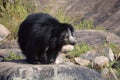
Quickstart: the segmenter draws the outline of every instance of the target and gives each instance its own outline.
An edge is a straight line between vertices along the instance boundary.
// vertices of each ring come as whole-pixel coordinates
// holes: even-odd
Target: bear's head
[[[77,41],[75,39],[73,36],[74,29],[72,25],[65,23],[60,23],[60,24],[56,30],[54,31],[53,35],[57,37],[58,41],[58,44],[61,45],[65,45],[70,44],[71,45],[75,45]]]

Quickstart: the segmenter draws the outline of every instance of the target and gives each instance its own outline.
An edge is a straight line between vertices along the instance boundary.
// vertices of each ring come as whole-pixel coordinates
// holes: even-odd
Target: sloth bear
[[[26,57],[27,61],[32,64],[47,64],[54,63],[58,54],[61,49],[63,45],[71,44],[72,45],[76,44],[76,40],[73,38],[73,34],[74,30],[72,26],[69,24],[65,23],[61,23],[56,19],[48,14],[42,13],[36,13],[28,16],[21,24],[19,28],[18,35],[18,43],[22,52]]]

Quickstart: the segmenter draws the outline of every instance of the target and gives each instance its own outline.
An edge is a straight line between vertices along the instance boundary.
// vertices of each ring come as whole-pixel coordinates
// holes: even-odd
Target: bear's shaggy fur
[[[48,14],[42,13],[35,13],[37,14],[32,14],[27,17],[21,24],[19,28],[18,35],[18,42],[21,49],[23,53],[26,57],[28,62],[34,64],[39,64],[37,63],[43,64],[47,64],[54,63],[58,54],[61,49],[63,45],[70,44],[74,45],[75,43],[75,41],[73,37],[72,37],[73,33],[73,27],[69,24],[65,23],[61,23],[53,17]],[[70,38],[71,36],[72,38]]]

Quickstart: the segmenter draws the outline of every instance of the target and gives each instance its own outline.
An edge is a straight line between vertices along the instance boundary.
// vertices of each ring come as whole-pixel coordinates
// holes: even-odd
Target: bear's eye
[[[60,34],[63,36],[65,36],[66,32],[67,31],[64,31]]]
[[[67,32],[64,36],[65,38],[69,38],[69,34]]]
[[[64,39],[65,38],[69,38],[69,35],[67,31],[64,31],[63,34]]]
[[[65,32],[67,31],[63,31],[63,34],[67,33]]]

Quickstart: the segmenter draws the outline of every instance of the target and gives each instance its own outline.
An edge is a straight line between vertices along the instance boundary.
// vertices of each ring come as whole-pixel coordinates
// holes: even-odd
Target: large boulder
[[[24,62],[20,61],[15,61],[17,62],[13,61],[15,62],[1,62],[0,65],[0,80],[106,80],[102,78],[100,74],[93,70],[85,67],[80,66],[60,65],[34,65],[28,64],[23,61]]]
[[[113,43],[119,45],[120,45],[120,37],[113,33],[108,32],[101,30],[79,30],[77,31],[76,31],[74,35],[78,43],[85,43],[91,46],[98,46],[103,45],[107,42],[108,43]]]
[[[50,12],[48,12],[52,14],[56,14],[56,12],[57,12],[61,9],[65,10],[63,12],[67,15],[74,17],[80,18],[81,19],[77,21],[78,23],[82,20],[84,20],[88,19],[92,21],[93,21],[94,26],[102,26],[106,28],[106,29],[114,32],[119,35],[120,35],[120,0],[54,0],[52,1],[48,0],[44,0],[44,3],[43,1],[42,3],[43,0],[39,0],[38,4],[42,4],[37,6],[43,9],[44,11],[43,5],[45,2],[46,1],[47,1],[45,5],[46,5]]]

